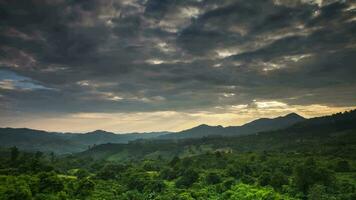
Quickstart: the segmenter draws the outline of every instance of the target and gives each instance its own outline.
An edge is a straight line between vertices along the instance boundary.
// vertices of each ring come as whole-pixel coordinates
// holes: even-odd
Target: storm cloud
[[[193,120],[191,113],[204,113],[208,115],[235,114],[240,115],[249,114],[246,120],[261,114],[276,115],[278,110],[305,112],[311,116],[320,114],[306,109],[315,106],[345,109],[354,107],[356,100],[356,1],[352,0],[256,0],[252,1],[240,0],[189,0],[185,1],[167,0],[25,0],[0,0],[0,117],[2,126],[12,125],[21,126],[25,118],[36,116],[39,122],[49,116],[77,116],[86,113],[105,113],[109,115],[132,116],[136,113],[145,113],[150,116],[157,116],[151,113],[171,112],[184,113],[173,117]],[[227,125],[234,121],[216,120]],[[173,123],[165,128],[174,130]],[[113,127],[113,130],[130,130]]]

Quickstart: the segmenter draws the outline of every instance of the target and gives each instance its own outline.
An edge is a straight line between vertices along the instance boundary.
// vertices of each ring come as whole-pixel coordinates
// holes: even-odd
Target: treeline
[[[197,199],[201,200],[212,199],[230,200],[259,199],[304,199],[317,200],[326,199],[349,200],[356,199],[356,169],[355,160],[339,158],[337,155],[319,156],[310,153],[280,152],[275,151],[267,152],[255,152],[237,153],[229,151],[219,151],[181,158],[175,157],[168,159],[159,158],[121,163],[90,159],[85,160],[74,156],[58,157],[53,154],[32,153],[20,152],[16,148],[1,150],[0,177],[0,199],[16,199],[20,200],[35,199],[107,199],[144,200],[148,199],[167,200],[173,199],[182,200]]]
[[[16,147],[8,149],[0,149],[0,200],[73,200],[77,199],[100,200],[231,200],[350,200],[356,199],[356,144],[355,111],[322,118],[318,118],[306,124],[298,124],[288,129],[266,132],[248,136],[234,137],[210,137],[199,139],[175,140],[143,140],[132,142],[128,144],[113,144],[99,145],[81,153],[70,155],[56,155],[52,153],[30,152],[19,151]]]

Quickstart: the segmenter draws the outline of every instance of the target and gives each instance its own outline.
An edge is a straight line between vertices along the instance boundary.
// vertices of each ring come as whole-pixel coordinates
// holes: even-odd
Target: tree
[[[273,188],[277,189],[281,189],[283,185],[287,185],[288,183],[288,177],[286,175],[279,171],[278,171],[273,174],[269,183]]]
[[[160,173],[160,177],[164,179],[171,180],[175,179],[177,176],[177,175],[176,171],[168,167],[166,168],[164,168]]]
[[[223,193],[223,198],[221,199],[238,200],[287,200],[291,200],[294,199],[290,197],[285,195],[282,195],[276,192],[271,188],[261,188],[254,186],[249,185],[240,183],[234,186],[229,190]]]
[[[350,166],[348,161],[344,160],[341,160],[337,162],[335,167],[335,171],[340,172],[349,172],[350,170]]]
[[[259,185],[264,186],[266,186],[270,184],[271,178],[271,174],[267,172],[263,172],[258,179],[258,181]]]
[[[87,178],[83,179],[81,179],[78,184],[76,191],[76,196],[77,196],[81,199],[85,199],[87,197],[93,192],[95,187],[95,183],[89,179]]]
[[[180,161],[180,158],[177,156],[175,156],[169,163],[170,166],[173,167],[177,165]]]
[[[146,173],[141,173],[133,172],[133,173],[129,175],[127,182],[127,187],[131,190],[136,190],[140,192],[142,192],[144,190],[145,186],[149,184],[150,182],[149,178]]]
[[[56,193],[62,191],[64,187],[64,183],[63,182],[55,173],[51,172],[43,172],[38,175],[39,179],[39,191],[43,193]]]
[[[329,185],[333,182],[334,178],[334,177],[331,171],[327,169],[320,167],[318,167],[316,163],[314,161],[308,160],[306,162],[300,165],[295,168],[294,176],[294,180],[296,184],[296,185],[302,192],[306,193],[314,184]]]
[[[141,200],[145,199],[144,195],[139,192],[136,190],[132,190],[128,191],[122,194],[119,199],[126,200]]]
[[[145,187],[145,191],[152,192],[158,192],[158,193],[163,191],[165,188],[166,187],[163,181],[161,180],[153,180],[147,183]]]
[[[216,184],[221,182],[221,177],[219,176],[220,175],[214,172],[210,172],[206,175],[205,180],[207,184]]]
[[[30,200],[32,199],[32,195],[31,191],[29,187],[25,182],[16,180],[15,184],[13,185],[7,185],[7,187],[2,198],[0,199],[9,200]]]
[[[50,159],[51,163],[54,163],[55,161],[55,156],[54,152],[51,152],[50,155]]]
[[[75,172],[75,176],[79,177],[78,178],[78,179],[82,179],[88,177],[90,174],[87,170],[83,169],[79,169]]]
[[[123,165],[119,165],[110,164],[106,165],[98,172],[97,177],[101,179],[107,180],[111,179],[115,179],[119,178],[120,174],[125,170],[125,167]]]
[[[189,187],[198,179],[199,175],[195,170],[189,169],[185,171],[184,171],[182,175],[176,182],[176,187],[180,188]]]
[[[18,159],[19,155],[19,151],[17,147],[15,146],[11,148],[10,151],[11,156],[10,154],[10,160],[12,164],[15,164]]]
[[[312,186],[309,191],[307,196],[308,198],[308,200],[317,200],[330,199],[328,198],[327,198],[325,186],[320,185],[316,184],[317,185]]]
[[[35,154],[35,159],[39,160],[43,157],[43,153],[39,151],[38,150]]]
[[[243,174],[243,170],[242,167],[240,163],[233,165],[229,165],[227,168],[226,173],[230,176],[234,177],[235,178],[241,178],[242,174]]]

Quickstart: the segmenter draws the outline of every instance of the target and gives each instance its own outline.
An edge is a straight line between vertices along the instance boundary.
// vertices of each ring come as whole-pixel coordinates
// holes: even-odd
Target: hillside
[[[351,112],[340,113],[329,116],[307,119],[305,119],[296,114],[292,114],[272,119],[261,118],[241,126],[226,127],[202,125],[176,133],[163,132],[145,133],[116,134],[100,130],[95,131],[83,134],[49,132],[27,129],[20,129],[4,128],[0,129],[0,147],[9,147],[16,146],[20,149],[32,151],[54,152],[59,154],[79,152],[92,148],[91,150],[84,153],[93,152],[100,151],[100,156],[94,156],[100,158],[102,154],[109,155],[119,154],[112,157],[113,160],[118,159],[128,159],[128,157],[144,157],[147,155],[154,156],[158,155],[165,156],[170,156],[174,154],[187,154],[188,151],[197,153],[197,154],[211,150],[228,147],[238,150],[259,150],[275,148],[288,148],[306,145],[306,143],[298,144],[302,141],[308,141],[307,138],[312,138],[315,142],[327,140],[334,135],[339,135],[343,133],[351,134],[356,128],[356,111],[349,111]],[[189,149],[191,145],[195,145],[200,146],[196,149]],[[105,151],[110,148],[110,153]],[[171,140],[182,139],[175,141]]]
[[[10,199],[125,199],[145,200],[148,196],[152,199],[204,199],[217,200],[256,199],[301,200],[326,199],[349,200],[356,198],[356,110],[329,116],[307,119],[283,129],[233,137],[221,136],[172,140],[137,140],[126,143],[97,145],[81,153],[60,156],[49,154],[23,152],[15,148],[0,148],[0,195]],[[22,134],[43,139],[69,137],[78,141],[82,138],[89,143],[95,140],[99,142],[109,138],[115,139],[115,134],[99,130],[82,135],[39,132],[23,128]],[[198,128],[212,130],[209,126],[203,125]],[[263,126],[265,119],[254,122]],[[219,126],[215,130],[221,130]],[[47,137],[41,137],[43,133]]]
[[[19,149],[33,151],[53,152],[61,154],[78,152],[83,151],[95,145],[110,143],[128,143],[126,142],[142,139],[176,139],[199,138],[218,135],[223,136],[234,136],[252,134],[262,131],[266,131],[280,129],[304,120],[304,118],[296,114],[290,114],[288,115],[271,119],[262,118],[246,124],[242,126],[233,126],[229,127],[201,125],[191,129],[175,133],[167,132],[137,133],[117,134],[100,130],[95,131],[82,134],[76,133],[61,133],[21,128],[0,128],[0,146],[7,147],[17,146]]]
[[[186,130],[177,133],[173,133],[161,136],[158,138],[165,139],[179,139],[196,138],[200,138],[210,136],[238,136],[243,135],[254,134],[263,131],[267,131],[276,130],[280,129],[285,128],[294,124],[305,120],[305,118],[295,113],[290,113],[290,114],[271,119],[267,118],[261,118],[245,124],[241,126],[231,126],[227,127],[217,126],[210,126],[205,124]]]
[[[29,129],[23,128],[0,128],[0,147],[10,147],[15,146],[23,150],[31,151],[54,152],[59,154],[79,152],[87,149],[91,146],[108,143],[126,143],[133,140],[140,139],[147,139],[167,134],[167,132],[139,133],[117,134],[100,130],[82,134],[76,133],[65,133],[49,132],[38,130]]]
[[[87,156],[97,159],[120,160],[126,160],[163,157],[169,158],[175,156],[197,155],[209,152],[230,150],[241,152],[255,151],[278,150],[296,151],[310,149],[314,149],[320,145],[322,151],[332,150],[336,152],[351,151],[351,149],[356,150],[356,111],[350,111],[329,116],[307,119],[284,129],[261,132],[251,135],[245,135],[233,137],[227,136],[221,136],[175,140],[164,140],[134,141],[127,144],[103,144],[79,154],[81,156]],[[205,129],[212,130],[210,126],[203,125],[196,128],[201,130]],[[346,151],[344,146],[339,144],[349,144]],[[218,131],[222,129],[219,127],[212,127]],[[336,126],[338,128],[327,128],[330,127]]]

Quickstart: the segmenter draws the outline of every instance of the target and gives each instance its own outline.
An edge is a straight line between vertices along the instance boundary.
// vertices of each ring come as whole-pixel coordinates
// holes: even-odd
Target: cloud
[[[269,108],[283,108],[287,107],[287,104],[283,103],[284,102],[272,101],[264,101],[258,102],[260,101],[255,101],[254,104],[256,104],[257,108],[262,108],[260,109]]]
[[[161,131],[165,130],[178,131],[196,126],[202,124],[230,126],[242,125],[255,119],[263,117],[271,118],[288,114],[295,111],[305,117],[320,116],[331,114],[349,109],[355,109],[356,107],[330,107],[316,104],[314,105],[303,106],[297,105],[293,106],[287,105],[283,108],[272,107],[254,108],[249,108],[245,106],[236,106],[232,109],[224,109],[220,111],[202,111],[188,112],[166,111],[145,112],[123,113],[108,113],[86,112],[73,114],[55,115],[42,115],[32,116],[28,118],[24,118],[17,116],[10,119],[0,115],[0,125],[5,126],[23,127],[23,126],[47,130],[67,132],[86,132],[98,129],[101,129],[118,133],[139,132]]]
[[[9,90],[18,90],[22,91],[27,90],[27,91],[36,90],[53,90],[50,88],[48,88],[38,83],[30,78],[21,76],[9,71],[1,70],[0,71],[0,89]]]
[[[354,107],[356,82],[353,76],[356,72],[354,67],[355,59],[356,38],[354,33],[356,28],[355,3],[351,1],[259,0],[254,1],[232,0],[213,1],[209,0],[165,1],[159,0],[118,0],[102,1],[98,0],[78,1],[56,0],[24,1],[12,1],[0,1],[1,12],[0,35],[0,73],[8,73],[0,81],[1,102],[0,107],[3,117],[12,117],[18,111],[25,115],[44,115],[48,114],[69,115],[80,113],[134,113],[169,112],[173,111],[181,113],[202,112],[219,113],[223,110],[230,114],[225,108],[239,109],[246,105],[251,109],[265,106],[275,109],[282,107],[318,105],[336,108]]]

